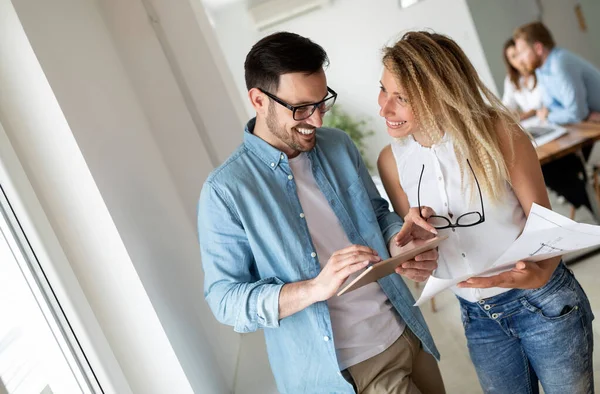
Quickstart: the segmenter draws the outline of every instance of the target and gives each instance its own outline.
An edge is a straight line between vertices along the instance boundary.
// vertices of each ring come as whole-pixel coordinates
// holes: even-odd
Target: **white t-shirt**
[[[440,142],[430,147],[423,147],[410,136],[400,140],[394,140],[391,145],[398,169],[400,184],[407,196],[411,207],[418,207],[419,180],[422,169],[423,173],[420,188],[420,203],[424,206],[429,206],[439,215],[456,220],[459,216],[471,212],[485,213],[485,222],[473,226],[438,230],[438,234],[450,237],[439,245],[438,267],[434,275],[440,278],[449,279],[479,272],[486,268],[505,252],[521,233],[525,225],[526,219],[524,212],[514,192],[508,183],[505,184],[506,192],[501,202],[494,203],[483,193],[483,209],[473,174],[465,161],[462,166],[465,189],[461,185],[461,168],[457,160],[453,144],[446,133]],[[497,287],[482,289],[460,288],[455,286],[451,289],[455,294],[468,301],[473,302],[500,294],[511,289]]]
[[[526,112],[539,109],[542,107],[542,102],[541,89],[538,83],[534,89],[533,86],[534,81],[533,78],[528,78],[527,80],[522,76],[519,81],[521,87],[518,91],[510,80],[510,79],[507,75],[504,82],[504,92],[502,100],[503,104],[508,108],[515,111]]]
[[[364,361],[384,351],[398,339],[405,328],[405,324],[400,317],[378,283],[373,283],[339,297],[335,295],[327,301],[329,309],[338,363],[341,370]],[[304,152],[295,158],[288,160],[296,182],[297,192],[312,241],[316,249],[320,265],[324,267],[333,253],[352,244],[349,240],[331,207],[315,181],[310,160]],[[351,280],[360,273],[356,273],[348,279]]]

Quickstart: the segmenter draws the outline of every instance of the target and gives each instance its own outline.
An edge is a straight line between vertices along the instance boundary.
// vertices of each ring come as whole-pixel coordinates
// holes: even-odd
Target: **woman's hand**
[[[393,241],[396,246],[403,246],[415,239],[429,239],[437,235],[437,230],[430,224],[426,220],[431,216],[436,214],[433,209],[426,206],[421,206],[421,215],[419,215],[419,208],[410,208],[408,213],[405,217],[403,226],[393,239]]]
[[[551,259],[557,261],[545,261],[541,264],[534,262],[526,262],[522,261],[518,262],[512,270],[488,277],[474,277],[470,278],[465,281],[458,283],[458,288],[489,288],[493,287],[523,289],[535,289],[544,286],[550,279],[556,267],[560,261],[560,257]]]
[[[438,267],[437,261],[439,256],[438,253],[437,248],[433,248],[418,255],[414,258],[403,263],[395,269],[395,272],[400,275],[404,276],[416,282],[423,282],[429,278]],[[393,246],[391,252],[392,256],[400,254],[404,248],[408,248],[421,245],[424,241],[418,239],[413,241],[412,241],[404,247],[397,246]]]
[[[421,207],[422,218],[419,214],[419,208],[410,208],[408,213],[404,219],[404,224],[401,230],[390,240],[389,250],[392,257],[400,254],[407,247],[418,246],[424,240],[432,238],[438,233],[433,226],[425,220],[436,213],[429,207]],[[412,259],[405,262],[394,271],[398,274],[407,277],[414,281],[421,282],[427,280],[437,268],[438,253],[436,248],[424,252]]]

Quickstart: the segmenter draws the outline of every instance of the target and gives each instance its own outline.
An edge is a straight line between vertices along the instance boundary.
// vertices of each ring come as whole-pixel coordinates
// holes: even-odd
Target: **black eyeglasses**
[[[289,104],[275,96],[259,88],[260,91],[279,104],[292,111],[294,120],[300,121],[311,117],[317,108],[323,114],[330,110],[333,106],[337,97],[337,93],[327,86],[327,91],[331,95],[320,101],[315,103],[294,106]]]
[[[434,228],[441,229],[463,227],[470,227],[485,222],[485,217],[483,200],[480,186],[471,165],[467,159],[467,163],[473,175],[479,192],[481,205],[481,213],[477,212],[469,212],[462,215],[457,218],[455,223],[452,223],[449,218],[443,216],[431,215],[427,220]],[[418,195],[419,215],[424,219],[421,212],[420,193],[420,187],[425,165],[423,165],[419,179],[418,190]]]

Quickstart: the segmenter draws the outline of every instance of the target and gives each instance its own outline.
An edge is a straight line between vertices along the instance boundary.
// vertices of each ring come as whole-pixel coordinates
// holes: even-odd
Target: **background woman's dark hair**
[[[507,54],[507,49],[511,47],[515,47],[515,42],[513,38],[509,38],[505,43],[503,47],[503,57],[509,78],[516,90],[520,90],[522,88],[520,84],[520,79],[521,75],[519,71],[510,64]],[[531,74],[534,79],[533,89],[537,84],[537,79],[535,74]]]
[[[520,90],[520,74],[518,70],[510,64],[507,54],[507,50],[511,47],[515,47],[515,43],[514,39],[510,38],[505,43],[503,47],[503,57],[509,78],[515,89]]]
[[[329,64],[328,56],[323,48],[309,39],[294,33],[282,32],[267,36],[256,43],[251,49],[247,56],[244,64],[246,85],[247,89],[259,88],[274,94],[278,88],[280,76],[284,74],[298,72],[313,74]]]

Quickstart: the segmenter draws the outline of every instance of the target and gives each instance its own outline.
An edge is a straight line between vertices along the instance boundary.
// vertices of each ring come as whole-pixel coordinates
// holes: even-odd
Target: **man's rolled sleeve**
[[[204,292],[205,298],[217,320],[222,323],[233,326],[235,331],[242,333],[255,331],[260,328],[274,328],[279,326],[279,294],[284,283],[278,278],[274,277],[259,279],[253,273],[254,258],[244,229],[236,213],[214,186],[207,182],[202,189],[198,210],[198,229],[203,267],[205,274]]]
[[[284,283],[276,278],[272,278],[275,283],[273,284],[266,284],[262,285],[255,304],[257,307],[257,313],[258,323],[261,327],[270,328],[279,327],[279,296]]]
[[[384,215],[386,216],[379,220],[379,224],[382,230],[382,234],[386,244],[389,244],[390,240],[401,230],[403,223],[402,219],[394,212],[390,212],[389,215]]]

